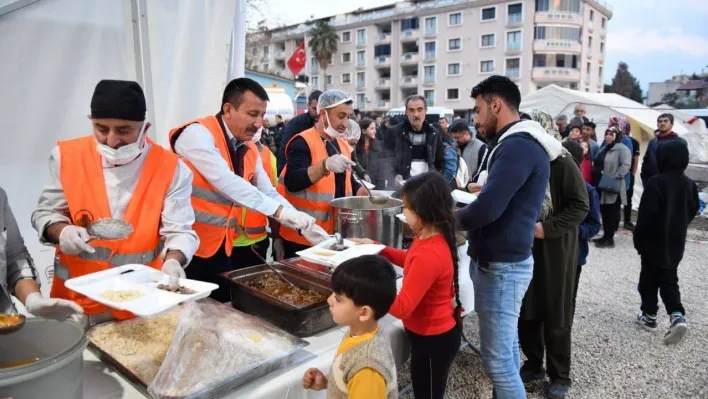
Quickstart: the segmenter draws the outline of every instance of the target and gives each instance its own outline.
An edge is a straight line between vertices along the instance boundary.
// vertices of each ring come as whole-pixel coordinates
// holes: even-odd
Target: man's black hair
[[[521,95],[517,85],[507,77],[498,75],[493,75],[476,85],[472,91],[471,97],[475,99],[480,96],[483,96],[486,102],[490,103],[493,98],[496,97],[500,98],[511,110],[518,112],[521,99]]]
[[[419,100],[421,100],[423,103],[425,108],[427,109],[427,102],[423,96],[416,94],[414,95],[408,96],[405,101],[405,106],[406,110],[410,101]]]
[[[583,126],[587,126],[593,129],[594,130],[596,129],[596,125],[595,123],[591,121],[588,121],[583,123]]]
[[[365,255],[345,261],[334,270],[331,279],[332,290],[336,294],[342,294],[351,299],[357,307],[368,306],[373,309],[375,319],[378,320],[386,314],[393,303],[397,294],[396,285],[396,274],[391,263],[382,257],[375,255]]]
[[[657,122],[660,119],[664,118],[668,118],[672,125],[673,123],[674,125],[674,117],[672,114],[668,113],[663,113],[657,118]]]
[[[568,132],[572,131],[573,129],[577,129],[581,131],[582,133],[582,125],[574,124],[572,124],[568,126]]]
[[[323,92],[319,90],[316,90],[312,92],[311,93],[308,97],[308,105],[310,105],[313,100],[318,101]]]
[[[532,120],[532,118],[528,113],[522,112],[519,115],[521,120]]]
[[[228,83],[223,93],[222,100],[222,106],[228,102],[238,109],[243,99],[245,92],[250,91],[263,101],[269,101],[268,95],[265,89],[256,81],[248,78],[237,78]]]
[[[444,120],[449,123],[449,119],[448,121],[447,117],[443,116],[439,118],[439,122],[440,121]]]
[[[282,115],[278,114],[276,114],[275,117],[278,118],[282,119]]]
[[[458,119],[460,120],[453,121],[449,128],[449,132],[451,133],[466,132],[470,133],[469,123],[467,120],[463,119]]]
[[[580,165],[582,163],[583,155],[583,150],[580,144],[571,140],[567,140],[562,143],[562,145],[573,157],[576,163],[576,164]]]
[[[359,116],[361,112],[360,111],[359,109],[354,109],[353,112],[354,115]]]

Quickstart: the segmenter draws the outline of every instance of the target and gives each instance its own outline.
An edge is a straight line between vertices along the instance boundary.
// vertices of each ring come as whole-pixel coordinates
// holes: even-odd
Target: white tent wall
[[[586,111],[585,116],[596,124],[597,139],[601,143],[610,118],[622,115],[628,118],[632,126],[631,134],[640,144],[641,155],[639,161],[632,202],[633,208],[637,210],[643,189],[639,175],[643,155],[649,142],[654,136],[657,118],[661,113],[634,101],[613,93],[590,93],[567,89],[554,85],[549,85],[535,92],[529,94],[523,98],[520,107],[523,110],[540,109],[555,117],[559,115],[566,115],[568,120],[572,119],[575,106],[584,103]],[[678,120],[674,126],[674,131],[680,135],[684,135],[689,131]]]
[[[57,140],[68,139],[91,133],[91,126],[87,116],[90,112],[90,99],[97,81],[106,78],[135,80],[135,73],[130,3],[119,0],[86,1],[82,0],[41,0],[0,17],[0,84],[2,88],[0,98],[0,184],[7,192],[11,206],[27,245],[41,271],[43,288],[47,289],[47,267],[53,263],[53,249],[39,244],[36,232],[31,228],[30,217],[35,207],[42,188],[49,180],[48,157]]]
[[[157,136],[157,142],[164,146],[168,146],[168,134],[170,129],[197,117],[218,112],[221,104],[221,99],[228,75],[230,46],[236,8],[236,1],[210,0],[147,0],[150,63],[153,91],[153,100],[155,113],[153,137]]]

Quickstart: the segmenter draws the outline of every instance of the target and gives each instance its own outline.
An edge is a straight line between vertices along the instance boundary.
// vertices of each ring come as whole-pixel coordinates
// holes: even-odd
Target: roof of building
[[[698,80],[691,80],[677,88],[676,90],[695,90],[704,88],[708,88],[708,81]]]
[[[246,68],[244,72],[266,76],[270,78],[288,82],[289,83],[295,83],[295,79],[291,79],[281,76],[270,73]]]

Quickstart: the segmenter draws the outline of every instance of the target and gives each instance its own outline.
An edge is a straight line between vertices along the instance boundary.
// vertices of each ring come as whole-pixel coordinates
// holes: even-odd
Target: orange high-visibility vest
[[[315,218],[316,224],[320,226],[330,234],[334,232],[333,208],[330,203],[335,197],[335,173],[330,173],[303,191],[295,192],[288,191],[284,183],[284,177],[287,171],[287,165],[281,172],[277,186],[278,192],[298,210],[306,213]],[[329,157],[325,144],[318,131],[313,127],[293,137],[300,137],[304,138],[310,150],[311,166],[318,164]],[[303,236],[293,229],[281,225],[279,234],[284,240],[304,245],[311,245]],[[352,196],[351,171],[347,170],[346,175],[345,196]],[[336,138],[340,149],[348,148],[345,140],[341,138]],[[351,160],[351,152],[343,151],[342,155]],[[286,147],[286,153],[292,140],[291,138]]]
[[[56,251],[54,276],[51,291],[51,297],[72,300],[84,308],[85,314],[92,315],[104,312],[110,309],[66,288],[64,282],[69,279],[127,264],[144,264],[158,269],[162,267],[160,225],[164,199],[172,182],[178,163],[178,157],[147,139],[150,147],[123,219],[134,227],[134,232],[127,238],[120,240],[97,240],[90,242],[96,253],[81,253],[77,255],[63,254],[58,246]],[[96,149],[96,141],[92,135],[67,141],[59,141],[60,161],[60,179],[68,205],[70,218],[73,224],[85,227],[92,221],[112,217],[105,186],[101,157]],[[134,317],[130,312],[111,310],[116,319],[124,319]]]
[[[242,226],[243,226],[247,237],[252,240],[264,239],[267,235],[266,227],[268,223],[267,216],[259,212],[244,208],[244,218]],[[261,143],[254,143],[259,151],[261,162],[271,182],[275,187],[277,180],[277,163],[275,157],[270,149]]]
[[[243,209],[212,186],[209,182],[188,159],[182,158],[194,174],[191,200],[195,215],[195,222],[193,226],[200,240],[200,245],[195,255],[205,259],[213,256],[223,244],[226,254],[230,256],[233,246],[233,241],[243,233],[250,238],[265,234],[265,226],[259,226],[254,229],[242,224],[243,216]],[[198,123],[205,127],[212,135],[217,148],[232,172],[234,172],[232,160],[224,132],[219,121],[216,116],[212,115],[196,119],[171,130],[168,136],[174,152],[174,144],[184,129],[191,124]],[[243,161],[243,178],[250,182],[254,181],[256,163],[260,161],[258,150],[254,143],[246,142],[247,149]]]
[[[277,161],[275,156],[270,149],[266,146],[259,142],[260,143],[255,143],[259,151],[262,163],[264,169],[268,175],[270,180],[274,187],[277,185]]]

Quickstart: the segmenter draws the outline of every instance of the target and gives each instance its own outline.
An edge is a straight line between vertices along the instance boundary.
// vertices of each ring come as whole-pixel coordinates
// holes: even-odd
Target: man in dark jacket
[[[466,162],[467,167],[470,177],[475,176],[485,152],[487,150],[487,146],[471,134],[468,121],[463,119],[452,122],[454,123],[448,128],[456,142],[461,154],[461,158]]]
[[[571,360],[571,330],[573,318],[573,296],[577,269],[578,225],[584,220],[589,210],[589,205],[586,186],[577,163],[567,150],[563,150],[560,156],[550,162],[550,192],[552,211],[546,219],[538,222],[534,234],[533,257],[534,261],[533,278],[523,300],[519,322],[519,344],[527,359],[520,371],[523,382],[528,382],[545,378],[543,366],[544,353],[546,357],[547,372],[550,382],[547,397],[560,399],[566,396],[571,384],[570,374]]]
[[[685,311],[682,305],[678,283],[677,269],[684,253],[687,229],[699,209],[698,191],[695,183],[683,173],[688,166],[689,154],[687,144],[682,140],[668,140],[657,146],[657,164],[659,173],[650,179],[645,186],[639,208],[639,212],[633,238],[635,248],[641,257],[641,269],[638,288],[641,298],[641,311],[637,316],[637,321],[643,328],[654,332],[657,328],[656,318],[658,310],[657,290],[659,291],[667,312],[670,316],[670,327],[664,338],[665,343],[676,343],[680,341],[688,329],[685,318]]]
[[[317,107],[319,98],[322,92],[318,90],[314,90],[308,98],[308,111],[293,118],[286,124],[280,141],[278,145],[278,153],[276,153],[278,174],[280,174],[286,163],[286,147],[289,141],[296,135],[315,126],[318,119]]]
[[[643,160],[643,162],[640,174],[643,186],[645,186],[651,177],[659,173],[656,154],[658,145],[661,143],[672,140],[680,140],[686,142],[678,136],[678,134],[672,131],[673,127],[674,119],[673,115],[669,113],[662,113],[657,120],[658,130],[654,139],[651,140],[648,145]]]
[[[414,176],[430,171],[436,170],[442,172],[445,166],[444,149],[442,137],[425,119],[427,108],[425,98],[417,94],[406,98],[406,113],[407,119],[402,123],[390,129],[388,134],[393,142],[393,151],[395,155],[394,169],[396,174],[395,179],[397,185],[402,187],[402,181]]]
[[[521,99],[517,85],[505,76],[492,76],[479,83],[471,92],[475,102],[475,125],[477,132],[486,136],[492,149],[487,169],[489,173],[485,184],[477,199],[456,214],[461,226],[468,231],[471,278],[474,284],[475,306],[479,319],[481,357],[485,371],[493,382],[495,396],[501,399],[525,397],[525,389],[519,374],[520,363],[517,327],[521,300],[532,278],[533,270],[532,244],[534,227],[541,209],[550,174],[549,157],[545,147],[528,132],[534,129],[546,134],[538,123],[531,121],[520,121],[518,109]],[[553,139],[556,150],[560,152],[561,144]]]

